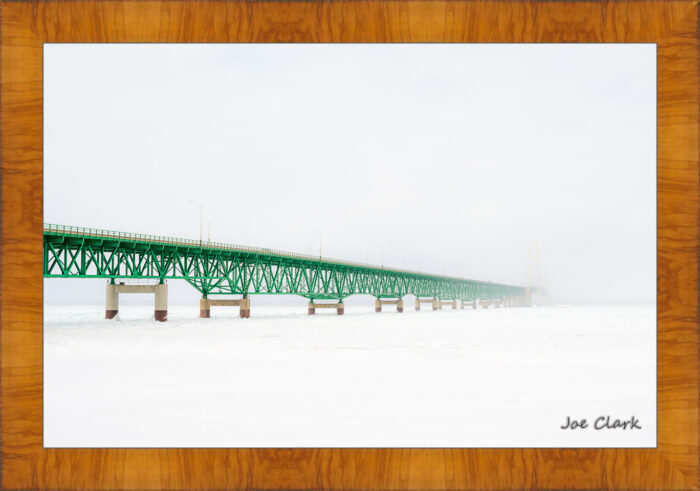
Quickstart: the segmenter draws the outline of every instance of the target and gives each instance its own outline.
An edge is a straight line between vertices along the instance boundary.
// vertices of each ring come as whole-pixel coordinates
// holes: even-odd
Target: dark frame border
[[[700,338],[698,328],[700,190],[698,0],[605,2],[414,0],[402,2],[387,0],[276,2],[149,0],[1,2],[0,7],[0,411],[1,485],[11,489],[215,489],[230,488],[285,489],[312,488],[345,489],[700,489]],[[43,340],[42,257],[43,185],[43,44],[50,42],[632,42],[657,43],[657,93],[658,175],[657,179],[658,447],[654,449],[43,449]]]

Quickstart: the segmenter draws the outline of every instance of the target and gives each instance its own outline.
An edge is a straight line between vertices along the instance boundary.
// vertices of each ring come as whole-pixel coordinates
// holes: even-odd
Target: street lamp
[[[203,219],[203,208],[201,204],[195,201],[189,199],[188,203],[191,203],[196,205],[199,206],[200,210],[200,239],[199,237],[200,246],[201,248],[202,243],[202,239]]]
[[[318,240],[316,237],[309,242],[309,256],[312,256],[313,254],[313,246]]]
[[[211,230],[211,226],[212,222],[216,221],[221,219],[221,217],[217,217],[208,221],[208,237],[207,241],[210,242],[211,242],[211,236],[210,232]]]
[[[319,235],[319,259],[322,259],[322,233],[319,231],[315,229],[313,229],[311,230]]]

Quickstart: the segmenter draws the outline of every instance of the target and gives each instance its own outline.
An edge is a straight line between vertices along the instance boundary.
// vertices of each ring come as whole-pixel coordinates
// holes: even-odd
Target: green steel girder
[[[380,298],[395,298],[410,294],[417,296],[451,300],[496,299],[525,294],[524,287],[398,270],[268,250],[197,242],[184,239],[176,239],[51,225],[44,228],[44,277],[154,279],[184,279],[205,296],[213,294],[292,294],[315,299],[342,299],[354,294],[368,294]]]

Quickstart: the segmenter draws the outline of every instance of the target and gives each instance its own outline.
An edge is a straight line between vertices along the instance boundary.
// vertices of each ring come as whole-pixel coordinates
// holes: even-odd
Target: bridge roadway
[[[423,302],[430,302],[434,311],[446,304],[456,308],[458,299],[463,306],[517,306],[529,304],[529,291],[524,287],[431,274],[268,249],[212,242],[57,225],[45,224],[43,234],[44,276],[48,278],[109,278],[106,296],[106,318],[117,315],[119,293],[156,293],[156,319],[167,320],[167,279],[183,279],[201,292],[200,315],[208,318],[211,305],[239,305],[241,318],[250,316],[250,294],[291,294],[308,298],[308,314],[315,313],[316,308],[334,307],[340,315],[344,312],[343,299],[354,294],[368,294],[376,297],[375,310],[380,312],[384,304],[395,304],[399,312],[403,311],[403,297],[410,294],[416,297],[416,311]],[[121,280],[158,280],[156,285],[126,285]],[[210,295],[242,295],[239,300],[213,300]],[[337,303],[320,302],[316,300],[331,300]]]

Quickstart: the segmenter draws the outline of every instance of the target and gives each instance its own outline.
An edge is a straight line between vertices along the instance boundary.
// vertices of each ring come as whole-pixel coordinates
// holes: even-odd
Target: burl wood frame
[[[369,1],[327,2],[196,2],[176,1],[91,1],[1,2],[0,80],[1,170],[0,314],[2,487],[6,489],[219,489],[223,488],[446,489],[699,489],[698,213],[699,209],[698,82],[698,1],[560,2]],[[658,54],[658,449],[45,449],[42,445],[42,44],[65,42],[221,42],[530,42],[657,43]]]

